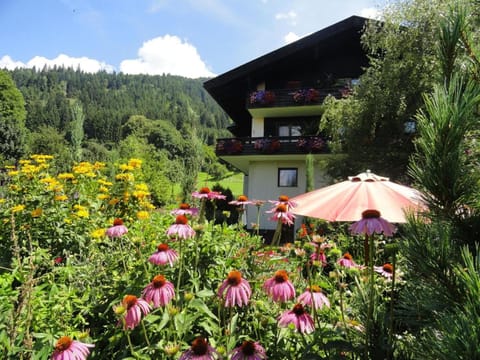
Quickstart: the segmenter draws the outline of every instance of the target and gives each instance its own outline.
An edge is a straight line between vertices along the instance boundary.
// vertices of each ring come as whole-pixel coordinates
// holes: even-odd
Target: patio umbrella
[[[402,223],[406,222],[405,212],[411,211],[415,213],[426,209],[420,192],[412,188],[392,182],[388,178],[376,175],[367,170],[366,172],[350,177],[345,181],[309,192],[297,196],[291,199],[298,204],[291,211],[295,214],[332,221],[356,221],[362,219],[362,212],[368,209],[373,209],[379,211],[382,217],[392,223]]]

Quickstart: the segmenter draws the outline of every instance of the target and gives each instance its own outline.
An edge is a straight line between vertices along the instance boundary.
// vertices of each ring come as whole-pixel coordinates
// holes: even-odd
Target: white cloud
[[[293,11],[290,11],[286,13],[278,13],[275,15],[275,19],[280,20],[286,20],[292,25],[296,25],[296,21],[297,13]]]
[[[371,8],[364,8],[360,10],[360,14],[359,15],[366,18],[375,19],[379,19],[380,17],[380,13],[378,9],[370,7]]]
[[[300,39],[300,36],[292,32],[289,32],[288,34],[284,36],[284,42],[287,44],[291,43]]]
[[[27,65],[19,61],[14,61],[10,56],[6,55],[1,58],[0,59],[0,69],[14,70],[16,68],[25,68],[26,66]]]
[[[198,53],[195,47],[187,42],[183,42],[178,36],[167,35],[146,41],[139,50],[137,59],[128,59],[121,62],[119,71],[130,74],[165,74],[178,75],[191,78],[206,77],[216,76],[207,67]]]
[[[40,56],[35,56],[25,64],[25,63],[18,61],[14,61],[9,55],[3,56],[0,60],[0,68],[6,68],[10,70],[17,68],[32,68],[34,67],[39,70],[43,69],[46,65],[49,69],[55,67],[53,66],[77,69],[78,68],[85,72],[94,73],[101,71],[113,72],[115,70],[113,66],[103,62],[85,57],[76,58],[63,54],[59,54],[55,59],[50,59]]]

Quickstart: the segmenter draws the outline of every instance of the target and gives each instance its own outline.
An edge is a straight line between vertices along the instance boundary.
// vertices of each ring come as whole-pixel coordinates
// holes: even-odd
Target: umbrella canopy
[[[361,219],[363,211],[369,209],[378,210],[383,218],[393,223],[402,223],[406,222],[405,212],[411,211],[416,213],[426,209],[420,192],[412,188],[391,182],[388,178],[376,175],[368,171],[352,177],[345,181],[300,195],[290,199],[298,204],[291,210],[294,214],[323,219],[330,221],[356,221]]]

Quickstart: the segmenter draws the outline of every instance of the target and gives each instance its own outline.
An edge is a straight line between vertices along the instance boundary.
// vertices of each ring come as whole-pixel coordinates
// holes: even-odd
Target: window
[[[298,168],[279,168],[278,171],[278,186],[281,187],[297,187]]]

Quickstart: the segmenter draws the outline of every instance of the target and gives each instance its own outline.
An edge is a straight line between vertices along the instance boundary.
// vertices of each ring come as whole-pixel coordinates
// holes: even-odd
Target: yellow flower
[[[41,208],[37,208],[32,211],[31,212],[31,216],[34,217],[39,217],[43,214],[43,210]]]
[[[107,203],[110,205],[116,205],[120,200],[118,198],[114,198],[112,199]]]
[[[7,201],[3,198],[0,198],[0,204],[6,203],[4,202]]]
[[[133,192],[133,196],[137,198],[138,199],[143,199],[145,197],[150,195],[150,193],[145,191],[142,191],[136,190],[134,191]]]
[[[23,211],[25,209],[25,205],[17,205],[11,208],[12,213],[15,213]]]
[[[89,217],[89,213],[88,210],[78,210],[76,213],[77,216],[81,218],[87,218]]]
[[[99,194],[97,197],[97,199],[101,200],[105,200],[110,198],[110,195],[106,194]]]
[[[133,158],[129,160],[128,165],[134,168],[140,168],[142,164],[143,161],[140,159]]]
[[[129,173],[120,173],[115,176],[115,179],[121,181],[133,182],[134,181],[134,177],[133,174]]]
[[[71,224],[72,222],[73,221],[69,218],[64,218],[64,222],[68,224]]]
[[[97,229],[91,232],[91,236],[94,238],[100,238],[105,236],[105,231],[107,230],[103,229]]]
[[[93,167],[91,163],[87,162],[81,162],[73,167],[73,172],[77,174],[84,174],[91,173],[93,169]]]
[[[134,170],[134,167],[127,164],[122,164],[119,166],[120,170],[125,171],[130,171]]]
[[[19,173],[19,171],[17,170],[12,170],[7,173],[8,175],[13,177],[14,176],[18,175]]]
[[[56,195],[54,196],[54,200],[59,201],[64,201],[68,199],[68,197],[66,195],[62,194],[58,195]]]
[[[123,195],[123,200],[124,202],[128,202],[130,198],[130,193],[127,191],[125,191]]]
[[[69,180],[74,179],[74,174],[70,173],[61,173],[57,175],[58,179]]]
[[[107,193],[109,192],[109,189],[105,186],[100,186],[99,189],[100,192]]]
[[[19,164],[22,165],[26,165],[31,163],[31,160],[24,159],[20,159],[22,160],[19,160]]]
[[[50,160],[54,158],[52,155],[40,154],[34,154],[30,156],[30,157],[38,163],[41,163],[47,161],[45,160]]]
[[[103,179],[99,179],[98,182],[100,184],[106,186],[111,186],[114,184],[111,182],[109,182]]]
[[[11,170],[15,169],[15,166],[11,165],[5,165],[5,169]]]
[[[147,192],[148,190],[148,185],[144,183],[138,183],[140,184],[136,184],[135,187],[136,190],[143,191]]]
[[[54,183],[57,181],[52,177],[48,176],[39,180],[41,183],[48,184]]]
[[[100,170],[104,168],[105,168],[106,164],[102,162],[98,162],[98,161],[93,164],[93,168],[96,170]]]
[[[136,215],[137,219],[141,220],[148,219],[150,216],[148,212],[146,211],[138,211]]]

